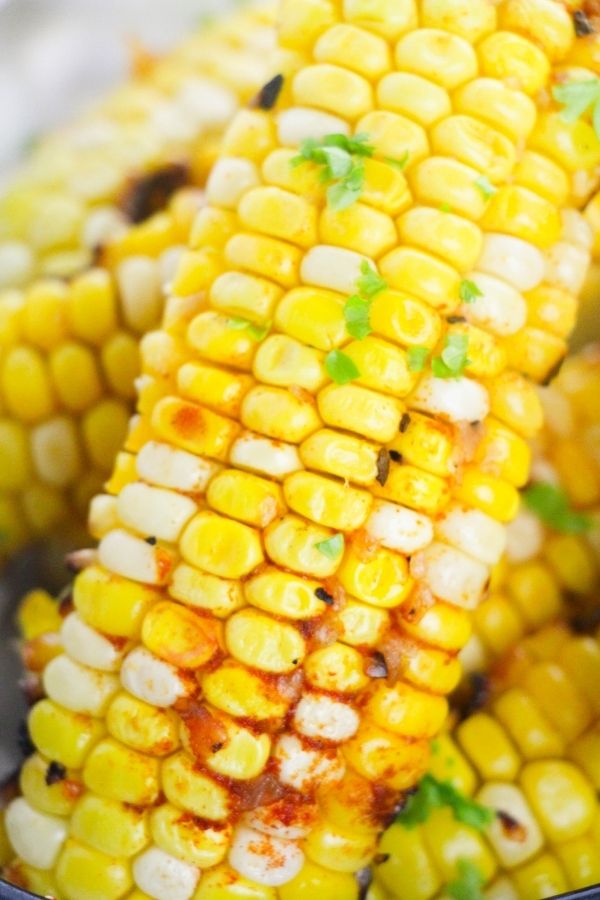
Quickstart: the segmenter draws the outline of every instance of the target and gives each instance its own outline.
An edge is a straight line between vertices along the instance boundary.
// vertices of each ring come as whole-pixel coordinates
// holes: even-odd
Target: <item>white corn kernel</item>
[[[184,526],[197,510],[197,505],[189,498],[163,488],[151,487],[140,482],[134,482],[124,486],[117,500],[117,510],[121,522],[141,534],[153,536],[166,541],[176,542]]]
[[[471,558],[463,553],[440,542],[435,542],[411,558],[411,570],[416,577],[424,580],[434,595],[439,599],[463,608],[472,609],[477,606],[489,577],[489,571],[487,566]]]
[[[231,448],[229,459],[232,464],[239,467],[268,475],[279,480],[292,473],[304,469],[297,449],[294,445],[272,440],[266,437],[249,432],[245,432],[234,442]]]
[[[490,664],[488,652],[477,634],[472,634],[466,645],[462,649],[458,655],[463,673],[467,674],[475,672],[482,672],[487,670]]]
[[[153,846],[145,850],[134,860],[132,869],[135,882],[138,888],[154,900],[188,900],[194,892],[200,876],[200,870],[195,866],[176,858],[157,847]]]
[[[303,793],[309,793],[320,787],[332,786],[344,778],[345,766],[337,751],[330,751],[318,750],[304,745],[298,735],[284,734],[279,739],[274,748],[274,757],[278,765],[278,777],[281,782]]]
[[[177,103],[192,121],[195,133],[202,128],[210,129],[223,127],[230,121],[238,107],[238,100],[233,92],[216,81],[207,78],[193,77],[184,81],[176,97]]]
[[[41,480],[55,487],[64,487],[75,481],[81,469],[80,444],[75,423],[69,418],[60,415],[33,428],[31,432],[31,451],[34,467]]]
[[[170,707],[179,699],[187,694],[187,688],[175,668],[165,661],[160,660],[144,647],[137,647],[124,659],[120,673],[121,682],[123,686],[129,693],[153,706],[164,707]]]
[[[508,877],[499,877],[486,888],[484,894],[485,900],[520,900],[519,896],[513,884]]]
[[[327,113],[304,107],[293,107],[282,112],[277,119],[277,124],[279,143],[284,146],[295,147],[299,145],[305,140],[310,138],[319,140],[331,134],[350,135],[350,127],[345,120]]]
[[[291,805],[285,800],[277,801],[266,806],[257,807],[244,815],[241,820],[250,827],[262,833],[289,840],[297,840],[306,836],[314,825],[317,813],[317,808],[307,803],[300,805]]]
[[[503,826],[501,817],[496,817],[486,830],[486,835],[504,867],[511,868],[524,862],[534,856],[544,844],[544,839],[534,816],[522,792],[516,785],[504,783],[486,783],[477,794],[476,798],[479,803],[500,813],[507,813],[520,827],[519,840]]]
[[[157,325],[162,310],[163,300],[158,266],[155,260],[149,257],[141,256],[131,256],[120,263],[117,268],[116,275],[125,321],[134,330],[140,333],[145,333]]]
[[[300,273],[301,279],[304,283],[337,291],[346,295],[354,293],[357,288],[357,282],[361,275],[361,264],[366,261],[374,269],[374,263],[366,256],[344,248],[327,245],[319,245],[310,249],[305,255],[301,264]]]
[[[506,526],[506,551],[507,559],[514,565],[533,559],[541,552],[544,543],[545,535],[544,527],[538,516],[522,507],[513,521]]]
[[[426,516],[402,506],[385,501],[375,501],[370,515],[365,526],[366,531],[371,538],[389,549],[409,555],[427,546],[433,538],[433,528],[431,520]]]
[[[136,460],[136,467],[140,478],[152,484],[188,493],[203,493],[209,481],[221,468],[217,464],[203,459],[187,451],[174,449],[170,445],[150,440],[140,451]]]
[[[234,157],[224,157],[215,162],[206,184],[206,193],[208,202],[229,209],[235,209],[239,200],[247,190],[258,185],[260,181],[259,173],[255,165],[250,160]]]
[[[585,281],[590,259],[590,252],[580,246],[562,241],[561,240],[547,249],[545,256],[545,278],[551,284],[559,286],[576,295],[580,292]]]
[[[65,821],[57,817],[44,814],[31,807],[24,798],[17,798],[10,803],[5,812],[5,824],[9,839],[16,854],[27,864],[39,869],[46,870],[52,868],[67,834],[68,829]]]
[[[92,250],[102,246],[110,239],[114,239],[124,233],[127,227],[125,217],[117,208],[110,206],[102,206],[92,210],[87,217],[84,224],[82,234],[82,241],[84,246]]]
[[[117,512],[117,499],[111,495],[105,494],[100,494],[93,497],[90,503],[88,514],[88,528],[92,536],[98,540],[110,531],[119,526],[119,518]]]
[[[520,291],[530,291],[544,280],[545,265],[544,255],[537,247],[519,238],[507,235],[492,233],[484,234],[484,240],[482,253],[477,265],[477,269],[507,281]]]
[[[50,661],[44,669],[43,678],[44,689],[49,698],[64,707],[75,712],[98,717],[102,715],[108,703],[119,687],[118,676],[80,665],[65,654],[61,654]]]
[[[98,556],[102,565],[110,571],[146,584],[163,584],[167,580],[170,568],[171,559],[165,550],[131,534],[123,529],[114,529],[101,539],[98,549]]]
[[[517,332],[525,325],[527,314],[527,305],[521,293],[505,281],[490,275],[480,272],[471,272],[465,278],[473,282],[480,291],[482,296],[477,296],[473,302],[462,306],[461,311],[470,321],[500,336],[507,336]]]
[[[571,400],[556,387],[552,384],[538,389],[538,395],[543,407],[545,425],[552,434],[566,438],[573,434],[576,426]]]
[[[285,884],[290,881],[298,874],[304,863],[304,855],[297,845],[291,841],[285,840],[270,836],[245,826],[240,826],[235,830],[228,859],[232,868],[244,877],[262,885],[274,887]]]
[[[70,658],[86,666],[106,672],[114,672],[118,670],[124,654],[122,650],[117,649],[113,643],[86,623],[81,618],[77,612],[72,612],[64,620],[60,631],[63,648]]]
[[[449,544],[487,565],[494,565],[500,560],[506,544],[506,535],[504,526],[483,512],[456,506],[444,512],[443,516],[436,524],[436,534]]]
[[[29,246],[21,241],[7,241],[0,244],[0,288],[24,286],[34,275],[34,256]]]
[[[359,717],[355,710],[347,704],[333,699],[325,695],[311,694],[305,694],[296,707],[294,714],[294,726],[300,733],[309,738],[323,739],[334,742],[343,742],[349,740],[356,732],[359,722]]]
[[[158,260],[160,281],[162,289],[165,293],[176,274],[182,257],[186,251],[185,245],[175,245],[163,251]]]
[[[489,412],[489,400],[487,390],[481,385],[475,381],[466,377],[448,379],[436,378],[431,373],[423,377],[408,401],[410,407],[430,414],[442,416],[454,422],[477,422],[486,418]]]
[[[591,250],[594,240],[593,230],[588,222],[580,212],[571,208],[561,210],[561,218],[562,224],[561,239],[572,244],[578,245],[585,250]]]

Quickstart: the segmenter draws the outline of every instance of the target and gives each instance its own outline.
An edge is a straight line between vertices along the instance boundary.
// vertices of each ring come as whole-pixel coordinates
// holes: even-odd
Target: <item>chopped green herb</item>
[[[398,814],[396,821],[406,828],[411,829],[428,820],[434,809],[446,807],[450,808],[456,820],[477,830],[481,831],[493,821],[495,814],[493,810],[478,803],[460,792],[449,782],[437,780],[432,774],[427,774],[421,779],[417,791],[411,795],[403,810]]]
[[[343,310],[347,331],[350,335],[358,340],[362,340],[370,334],[372,330],[369,319],[370,311],[370,301],[357,295],[353,295],[347,299]]]
[[[367,260],[362,260],[360,267],[361,274],[357,281],[357,288],[361,296],[371,299],[379,293],[388,288],[387,283],[369,263]]]
[[[243,330],[249,327],[250,323],[248,320],[242,318],[234,317],[229,317],[227,321],[227,327],[233,330]]]
[[[486,175],[482,175],[474,183],[481,193],[485,200],[489,200],[497,191],[497,187],[493,186]]]
[[[228,328],[235,330],[247,330],[249,335],[256,341],[262,341],[269,331],[270,329],[270,324],[265,325],[263,326],[238,317],[229,317],[227,321]]]
[[[465,279],[460,282],[459,294],[461,301],[468,304],[473,303],[477,297],[483,296],[483,292],[479,288],[473,281]]]
[[[429,352],[428,348],[421,346],[413,346],[408,348],[407,355],[409,372],[422,372],[425,367]]]
[[[375,148],[368,143],[369,135],[361,133],[350,137],[342,134],[330,134],[319,140],[309,138],[302,143],[298,153],[291,161],[291,165],[295,167],[306,162],[312,162],[322,167],[320,175],[322,183],[329,185],[327,189],[327,203],[333,210],[340,211],[350,207],[361,195],[364,187],[365,171],[363,158],[372,156]]]
[[[574,81],[554,86],[552,90],[553,98],[562,105],[561,118],[568,123],[574,123],[591,107],[593,124],[596,135],[600,138],[600,79],[594,78],[578,81]]]
[[[452,212],[452,208],[450,204],[446,202],[443,202],[439,207],[439,211],[446,213],[450,213]]]
[[[430,746],[431,751],[433,755],[438,755],[441,749],[441,748],[439,740],[436,738],[431,741]]]
[[[570,506],[569,499],[562,489],[555,485],[545,482],[539,482],[531,485],[522,492],[522,496],[525,503],[538,517],[542,522],[556,531],[568,534],[582,534],[589,530],[592,525],[591,519],[586,515],[575,510]]]
[[[468,346],[468,335],[460,333],[454,333],[448,335],[443,349],[440,356],[432,358],[432,370],[435,377],[444,379],[460,377],[464,373],[464,369],[471,363],[467,356]]]
[[[406,152],[398,159],[387,157],[384,158],[386,162],[394,168],[400,171],[404,170],[410,158],[410,155],[408,151],[404,151]]]
[[[345,543],[343,534],[339,533],[334,535],[330,538],[316,543],[314,546],[324,555],[333,560],[337,559],[343,552]]]
[[[457,867],[459,875],[457,879],[446,886],[446,893],[454,900],[485,900],[482,891],[485,881],[484,877],[476,865],[469,860],[465,859],[461,859],[457,861]]]
[[[353,360],[348,355],[337,349],[334,349],[328,353],[325,359],[325,368],[331,379],[338,384],[342,385],[350,382],[360,376],[360,372]]]

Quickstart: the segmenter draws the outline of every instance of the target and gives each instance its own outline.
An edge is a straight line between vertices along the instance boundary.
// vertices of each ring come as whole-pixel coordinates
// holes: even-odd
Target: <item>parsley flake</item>
[[[600,79],[595,78],[555,85],[552,90],[552,96],[563,108],[559,116],[567,123],[574,123],[587,111],[591,108],[593,125],[596,134],[600,139]]]
[[[446,886],[446,893],[454,900],[485,900],[482,891],[485,881],[484,876],[476,865],[469,860],[460,858],[457,862],[458,878]]]
[[[472,362],[468,359],[467,353],[468,349],[468,335],[460,333],[452,333],[447,336],[444,348],[439,356],[432,359],[432,370],[435,377],[444,379],[460,377],[464,373],[464,369]]]
[[[342,211],[355,203],[363,192],[365,175],[364,158],[373,155],[374,147],[368,143],[369,135],[362,133],[351,136],[333,133],[319,140],[309,138],[302,142],[298,154],[289,162],[294,167],[310,161],[321,167],[320,177],[322,182],[329,185],[327,189],[327,201],[330,208],[336,211]]]
[[[407,351],[408,369],[412,372],[420,372],[425,368],[426,362],[429,355],[429,349],[422,346],[410,346]]]
[[[353,337],[361,341],[372,332],[369,318],[370,314],[370,301],[358,295],[353,295],[347,299],[343,309],[347,332]]]
[[[567,496],[562,489],[550,483],[540,482],[531,485],[522,492],[522,496],[525,503],[538,517],[543,523],[558,532],[568,534],[581,534],[587,532],[591,527],[592,523],[589,517],[575,510],[571,507]]]
[[[334,349],[328,353],[325,359],[325,368],[331,379],[336,383],[342,385],[349,383],[360,376],[360,372],[353,360],[346,354],[338,349]]]
[[[367,260],[362,260],[360,267],[361,274],[357,281],[357,288],[361,296],[371,299],[379,293],[387,289],[388,286],[386,282],[370,264]]]
[[[481,175],[474,183],[479,190],[485,200],[489,200],[498,190],[494,185],[493,186],[486,175]]]
[[[409,830],[428,820],[433,811],[438,808],[449,807],[452,811],[455,820],[482,832],[494,819],[495,815],[493,810],[478,803],[460,792],[449,781],[441,781],[430,774],[426,774],[421,780],[415,793],[410,796],[408,801],[395,820]]]
[[[235,330],[246,330],[251,337],[258,342],[262,341],[270,330],[270,324],[262,325],[254,323],[242,318],[234,317],[229,317],[227,321],[228,328]]]
[[[446,202],[443,202],[439,207],[439,211],[445,213],[450,213],[452,212],[452,208],[450,204]]]
[[[409,151],[405,151],[405,153],[398,159],[387,157],[384,158],[387,163],[394,168],[399,171],[403,171],[408,163],[410,156]]]
[[[333,560],[337,559],[342,553],[344,549],[345,543],[343,534],[339,533],[327,539],[316,543],[314,546],[318,550],[324,555],[330,559]]]
[[[461,281],[459,289],[459,295],[462,302],[469,304],[474,302],[477,297],[483,296],[483,293],[477,285],[471,280],[465,279]]]

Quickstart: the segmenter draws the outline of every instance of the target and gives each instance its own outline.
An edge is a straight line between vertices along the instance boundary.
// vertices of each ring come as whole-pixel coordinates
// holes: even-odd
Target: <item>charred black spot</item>
[[[600,608],[588,610],[581,610],[572,615],[569,619],[569,623],[574,631],[579,634],[589,634],[595,630],[600,624]],[[571,592],[567,592],[565,599],[568,604],[575,608],[581,604],[581,597]]]
[[[322,601],[328,605],[333,605],[334,601],[333,596],[326,591],[323,587],[320,587],[315,590],[315,594],[318,599]]]
[[[574,12],[573,16],[575,31],[577,37],[587,36],[594,33],[594,27],[583,10],[578,10]]]
[[[403,458],[401,453],[395,450],[389,450],[389,455],[392,461],[396,462],[401,463]]]
[[[252,107],[264,110],[271,110],[276,104],[284,82],[284,78],[282,74],[278,74],[264,85],[251,103]]]
[[[404,413],[401,418],[400,423],[399,429],[400,433],[406,432],[411,420],[409,413]]]
[[[223,742],[217,742],[211,745],[211,750],[214,754],[215,753],[222,749],[224,745]]]
[[[27,722],[24,720],[19,724],[17,738],[17,745],[23,756],[28,756],[35,752],[36,748],[31,738],[28,728]]]
[[[547,386],[553,381],[560,371],[562,367],[564,360],[563,356],[549,371],[546,375],[542,382],[541,381],[542,386]]]
[[[156,545],[158,539],[154,536],[150,536],[145,538],[145,542],[150,545],[152,546]]]
[[[457,315],[452,315],[447,317],[448,324],[459,324],[466,323],[467,319],[463,316]]]
[[[164,209],[173,194],[189,182],[189,171],[187,166],[179,163],[174,163],[165,166],[133,181],[125,193],[121,202],[121,209],[131,222],[135,224],[142,222],[154,214]]]
[[[300,660],[296,658],[292,660],[292,663],[294,666],[298,665],[299,661]]]
[[[468,679],[467,695],[461,707],[461,714],[465,718],[477,712],[485,706],[489,699],[490,695],[490,681],[488,676],[482,673],[471,673]]]
[[[45,774],[45,781],[46,785],[50,786],[63,780],[66,778],[67,772],[65,766],[55,761],[51,761],[49,764]]]
[[[375,865],[380,865],[388,861],[390,857],[390,853],[380,853],[375,856],[373,861]]]
[[[368,661],[365,667],[365,674],[372,678],[387,678],[388,674],[387,666],[383,654],[378,651],[375,651]]]
[[[359,888],[358,900],[366,900],[369,889],[373,879],[373,870],[369,867],[365,867],[354,874]]]
[[[381,448],[378,454],[377,461],[377,468],[376,481],[382,486],[384,486],[389,476],[390,460],[391,455],[385,448]]]
[[[502,830],[504,834],[509,840],[513,840],[517,842],[524,842],[527,837],[527,830],[525,826],[510,814],[502,810],[497,810],[496,815],[501,825]]]

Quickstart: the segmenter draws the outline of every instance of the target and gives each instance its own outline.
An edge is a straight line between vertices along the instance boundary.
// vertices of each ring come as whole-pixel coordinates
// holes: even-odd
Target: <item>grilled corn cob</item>
[[[478,828],[470,826],[459,810],[457,818],[448,806],[434,809],[421,826],[411,815],[402,814],[381,839],[380,852],[386,860],[375,867],[375,880],[368,900],[429,900],[434,897],[484,897],[490,900],[537,900],[600,882],[600,778],[598,746],[600,739],[600,644],[597,638],[572,635],[565,626],[548,626],[523,643],[511,663],[500,674],[497,690],[487,706],[471,714],[435,744],[431,768],[435,782],[450,782],[457,791],[480,804]],[[476,873],[480,888],[460,894],[445,890],[467,872]]]
[[[519,3],[457,5],[376,0],[287,0],[281,7],[282,76],[270,81],[273,110],[248,109],[234,120],[206,187],[209,201],[192,228],[191,245],[174,278],[164,326],[144,343],[139,415],[104,495],[92,503],[91,527],[100,540],[97,561],[76,577],[72,612],[61,629],[65,651],[44,668],[45,698],[31,712],[29,728],[38,752],[29,768],[37,788],[8,808],[7,830],[19,857],[10,872],[70,900],[148,896],[176,900],[236,897],[357,897],[355,874],[372,859],[382,818],[427,766],[428,739],[440,729],[459,670],[456,655],[469,635],[469,617],[503,548],[504,523],[513,516],[528,467],[527,438],[536,432],[542,416],[530,378],[543,378],[564,352],[564,337],[527,324],[527,293],[554,289],[572,307],[585,270],[588,235],[570,204],[573,175],[600,162],[600,146],[588,122],[565,123],[558,108],[541,114],[531,97],[547,81],[549,66],[574,43],[573,22],[561,6],[535,1],[546,56],[530,41]],[[530,50],[532,78],[516,90],[497,79],[487,40],[508,33]],[[51,761],[60,766],[69,790],[48,793],[42,783]],[[560,152],[548,147],[547,130],[563,135]],[[561,265],[572,246],[581,265]]]
[[[89,501],[103,484],[122,445],[133,406],[134,380],[139,371],[138,343],[142,335],[159,324],[163,305],[163,284],[170,279],[202,196],[194,187],[181,188],[165,209],[147,218],[182,180],[202,186],[223,128],[240,102],[245,103],[266,79],[265,50],[270,40],[270,13],[258,10],[243,13],[201,32],[154,68],[151,73],[120,90],[84,121],[45,142],[0,205],[0,286],[15,285],[0,292],[0,556],[7,556],[29,538],[84,519]]]

